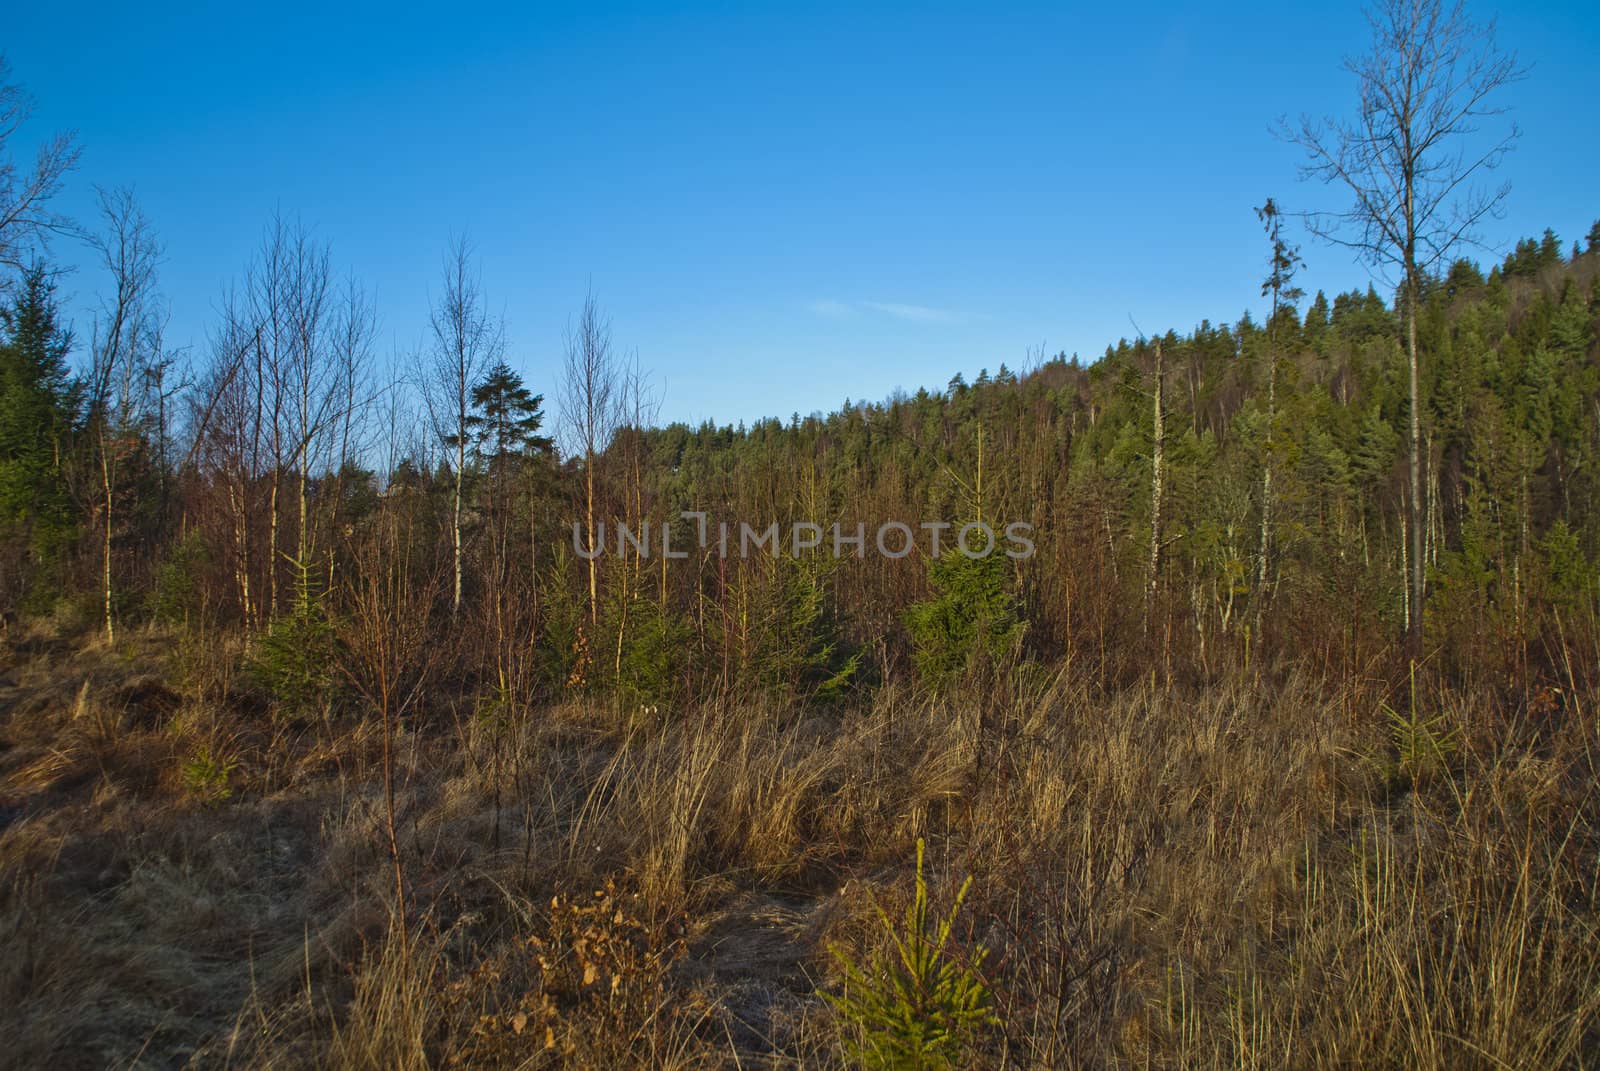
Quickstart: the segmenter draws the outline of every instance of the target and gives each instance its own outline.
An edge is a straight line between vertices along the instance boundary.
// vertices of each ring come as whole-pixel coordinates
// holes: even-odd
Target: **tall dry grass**
[[[394,737],[395,834],[405,872],[407,944],[398,944],[378,731],[354,719],[282,724],[214,661],[173,662],[173,638],[152,633],[117,652],[44,638],[9,647],[0,788],[0,1064],[58,1067],[837,1066],[845,1027],[816,991],[839,984],[828,944],[867,955],[887,946],[871,905],[905,901],[916,839],[925,838],[935,903],[974,876],[954,949],[989,948],[984,972],[1004,1025],[975,1041],[973,1067],[1582,1067],[1600,1060],[1596,707],[1570,691],[1529,705],[1484,692],[1433,691],[1423,702],[1455,730],[1453,750],[1427,777],[1402,766],[1379,684],[1326,682],[1293,671],[1187,689],[1154,682],[1107,694],[1065,672],[942,701],[890,685],[858,707],[818,712],[756,702],[659,713],[650,720],[579,701],[492,719],[473,716],[473,696],[441,694]],[[235,762],[223,797],[197,795],[182,770],[201,745]]]

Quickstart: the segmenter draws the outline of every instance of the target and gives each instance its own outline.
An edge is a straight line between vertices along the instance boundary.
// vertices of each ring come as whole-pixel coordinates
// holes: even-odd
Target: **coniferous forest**
[[[54,196],[79,164],[71,137],[46,140],[35,158],[0,140],[0,925],[0,1064],[22,1067],[1587,1067],[1600,1058],[1600,234],[1536,234],[1496,252],[1465,241],[1514,189],[1471,200],[1440,168],[1476,166],[1448,137],[1494,119],[1481,102],[1520,71],[1453,8],[1398,1],[1377,10],[1367,79],[1430,99],[1409,61],[1447,55],[1466,105],[1389,114],[1370,96],[1351,125],[1286,129],[1321,184],[1282,191],[1352,214],[1289,213],[1267,195],[1240,225],[1260,242],[1259,286],[1238,295],[1247,315],[1119,340],[1091,359],[1037,351],[936,388],[738,425],[662,423],[659,391],[595,297],[573,310],[558,372],[542,380],[509,345],[472,244],[457,240],[439,259],[425,341],[406,354],[381,353],[377,304],[322,233],[280,212],[222,292],[204,346],[179,353],[164,340],[163,239],[132,193],[102,189],[93,219],[62,216]],[[1302,290],[1303,265],[1343,242],[1370,256],[1373,285],[1335,294]],[[93,316],[69,316],[59,250],[91,250]],[[0,139],[22,129],[30,98],[13,84],[0,91]],[[1436,123],[1414,154],[1393,133]]]

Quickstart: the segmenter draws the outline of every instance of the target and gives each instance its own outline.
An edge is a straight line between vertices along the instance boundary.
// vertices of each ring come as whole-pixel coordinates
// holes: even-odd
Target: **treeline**
[[[1115,345],[1091,366],[1057,356],[1018,375],[1007,369],[878,404],[847,404],[831,416],[761,422],[750,428],[672,426],[645,434],[643,449],[660,518],[684,510],[874,527],[883,519],[1018,520],[1033,525],[1039,553],[983,583],[876,554],[797,569],[809,583],[824,573],[846,647],[873,650],[872,664],[896,672],[942,642],[927,633],[927,605],[946,606],[945,630],[1021,631],[1022,657],[1072,664],[1109,682],[1161,666],[1205,676],[1247,664],[1253,652],[1304,658],[1340,675],[1390,667],[1414,613],[1424,614],[1426,663],[1452,675],[1521,682],[1532,664],[1581,674],[1555,651],[1592,628],[1597,529],[1594,502],[1600,405],[1596,375],[1600,225],[1569,255],[1553,233],[1525,242],[1486,274],[1467,260],[1427,283],[1418,320],[1424,372],[1426,606],[1409,604],[1405,427],[1408,411],[1400,316],[1373,290],[1280,304],[1274,316]],[[766,584],[750,619],[788,621],[782,584]],[[742,607],[750,579],[742,570],[708,598],[719,609],[728,589]],[[668,602],[691,607],[709,596],[703,577]]]
[[[572,693],[614,695],[627,710],[663,711],[706,697],[770,693],[819,702],[901,678],[940,688],[1062,666],[1110,685],[1152,671],[1202,679],[1291,657],[1337,675],[1398,673],[1399,637],[1422,615],[1427,671],[1517,685],[1536,675],[1573,685],[1592,670],[1564,653],[1595,638],[1600,494],[1600,225],[1569,252],[1552,232],[1525,242],[1487,273],[1465,259],[1426,283],[1418,320],[1423,367],[1425,605],[1410,598],[1402,317],[1374,290],[1303,300],[1291,283],[1299,258],[1267,211],[1267,315],[1117,344],[1091,365],[1060,356],[833,413],[731,426],[654,426],[650,383],[614,344],[605,315],[591,298],[574,321],[559,383],[527,385],[513,367],[464,243],[449,250],[427,345],[384,374],[373,357],[373,305],[304,228],[279,219],[226,297],[205,353],[183,362],[162,343],[157,241],[130,196],[106,195],[98,249],[113,285],[84,345],[65,328],[52,269],[38,261],[15,275],[6,295],[0,369],[0,600],[26,613],[72,613],[106,634],[151,621],[247,636],[258,680],[287,708],[341,710],[373,686],[356,654],[412,628],[413,654],[452,653],[432,671],[519,705]],[[961,526],[1027,526],[1031,557],[953,553]],[[882,554],[873,537],[888,522],[917,534],[912,554]],[[782,533],[755,553],[717,537],[722,525]],[[565,450],[554,448],[539,387],[560,392]],[[933,558],[926,534],[944,522],[944,554]],[[817,531],[797,550],[794,525]]]

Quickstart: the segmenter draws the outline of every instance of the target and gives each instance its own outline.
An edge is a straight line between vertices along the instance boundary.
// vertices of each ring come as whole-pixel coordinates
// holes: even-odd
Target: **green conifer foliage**
[[[1013,593],[1010,560],[1000,554],[972,558],[955,551],[929,560],[927,573],[936,593],[932,599],[913,605],[905,617],[913,642],[913,659],[920,676],[932,687],[949,688],[981,666],[1001,663],[1013,653],[1025,630]]]
[[[0,308],[0,530],[12,552],[21,552],[23,559],[6,583],[18,582],[34,600],[47,594],[43,587],[33,590],[47,568],[62,556],[73,540],[72,507],[61,472],[72,441],[77,410],[77,392],[67,370],[67,356],[73,343],[70,333],[61,325],[54,285],[48,269],[38,263],[24,274],[9,307]]]

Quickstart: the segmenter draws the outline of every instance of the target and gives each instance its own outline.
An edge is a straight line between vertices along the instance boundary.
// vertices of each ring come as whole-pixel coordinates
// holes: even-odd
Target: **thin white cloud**
[[[925,323],[953,324],[960,322],[962,318],[958,314],[948,310],[912,304],[880,302],[861,302],[864,308],[910,322]]]
[[[807,306],[809,310],[817,315],[829,318],[846,318],[855,314],[856,310],[850,303],[828,299],[809,302]]]
[[[965,322],[966,317],[954,311],[926,306],[902,303],[867,301],[848,302],[830,299],[810,301],[806,306],[813,314],[834,319],[849,318],[864,312],[887,316],[912,323],[953,325]]]

